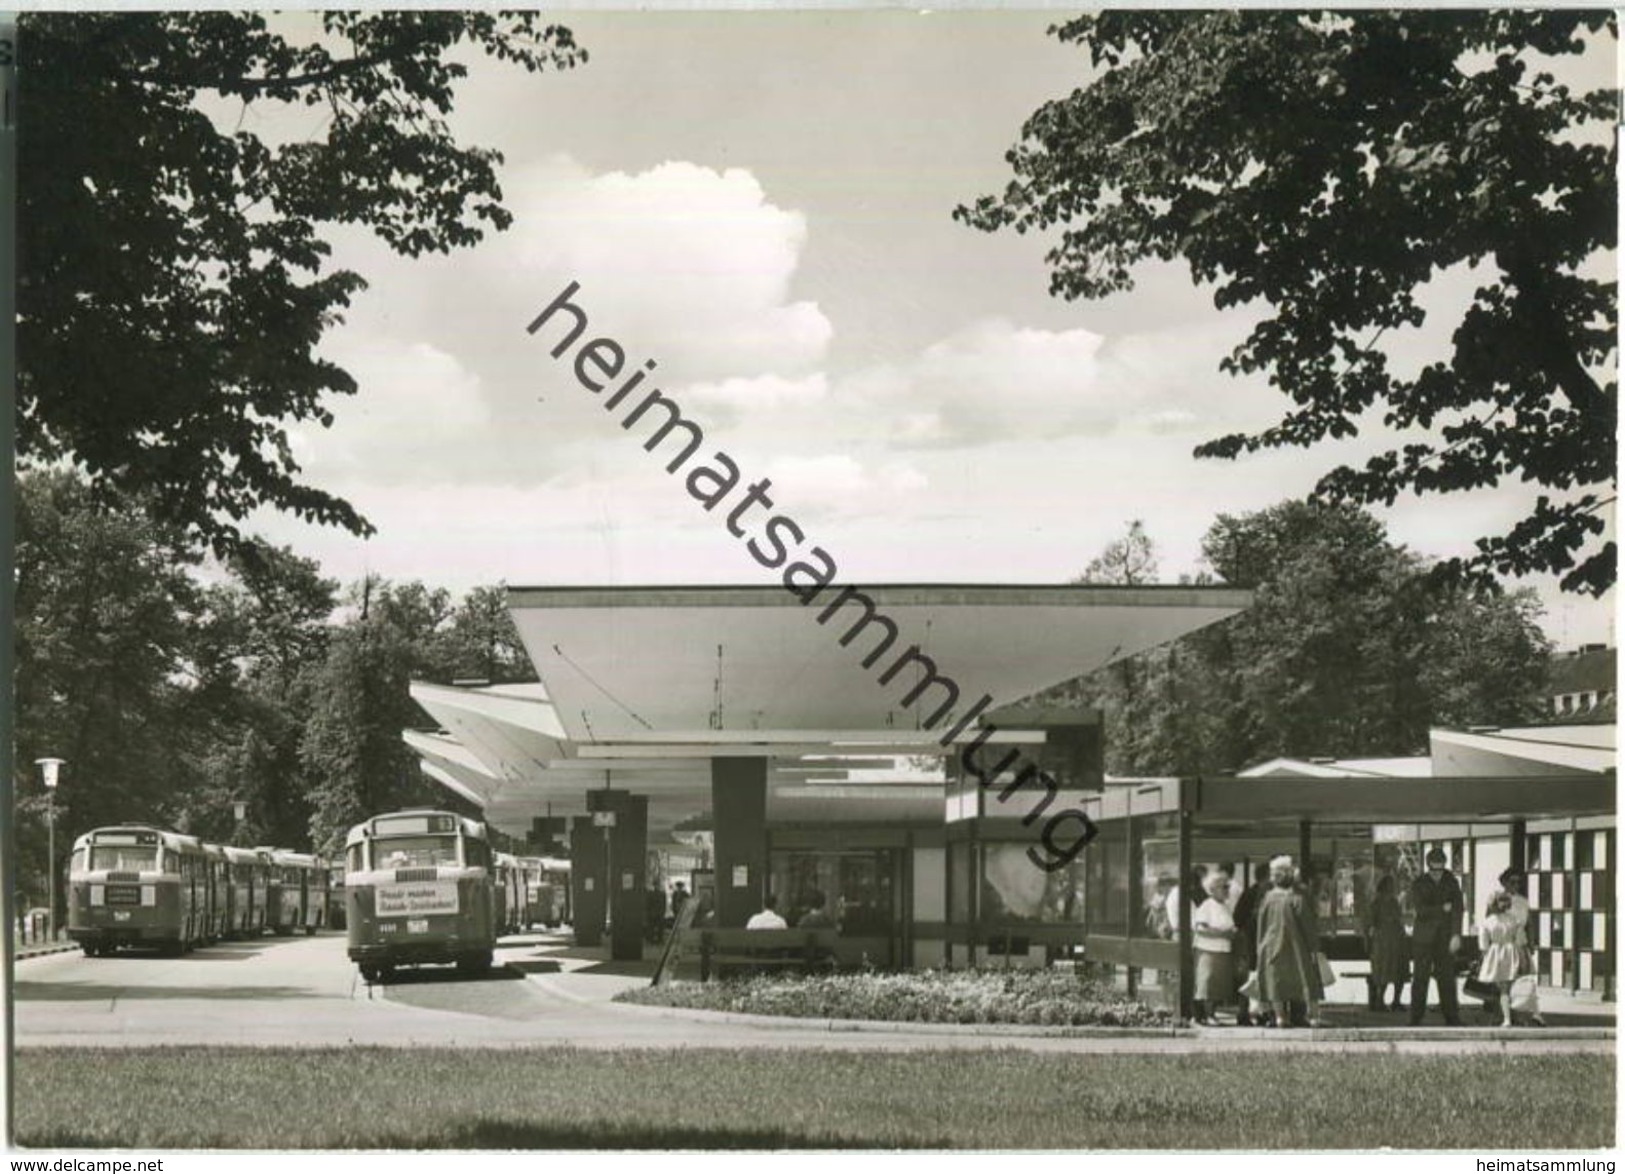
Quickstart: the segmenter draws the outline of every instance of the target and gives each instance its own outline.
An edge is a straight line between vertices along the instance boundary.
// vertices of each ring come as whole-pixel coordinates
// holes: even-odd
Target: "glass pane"
[[[1128,917],[1128,847],[1124,839],[1125,828],[1123,822],[1115,821],[1103,828],[1101,833],[1083,854],[1087,878],[1085,891],[1091,932],[1125,937],[1129,932]]]
[[[1597,834],[1587,831],[1575,832],[1575,853],[1574,868],[1581,870],[1593,869],[1594,847]]]
[[[1373,889],[1384,874],[1394,877],[1395,895],[1400,903],[1402,915],[1408,924],[1415,919],[1410,896],[1411,883],[1424,871],[1421,842],[1413,840],[1373,844]]]
[[[375,841],[374,854],[380,868],[434,867],[440,865],[453,865],[457,863],[456,837],[451,835],[439,836],[403,837]]]
[[[897,918],[893,880],[897,853],[887,850],[807,852],[774,852],[770,859],[771,890],[779,897],[779,911],[790,925],[798,924],[819,906],[846,936],[890,936]]]
[[[1075,860],[1065,868],[1047,872],[1031,860],[1025,842],[993,843],[982,844],[982,921],[992,923],[1018,921],[1042,923],[1082,923],[1084,915],[1085,868],[1081,860]]]
[[[1170,897],[1178,888],[1181,898],[1191,899],[1179,876],[1178,821],[1176,816],[1152,816],[1132,820],[1139,850],[1139,867],[1137,879],[1142,923],[1134,928],[1135,936],[1173,937],[1177,932],[1178,902]]]
[[[156,871],[159,849],[151,846],[98,846],[91,847],[90,871]]]
[[[970,920],[972,907],[971,899],[973,875],[971,843],[958,842],[949,845],[948,854],[949,878],[949,921],[955,924],[965,924]]]

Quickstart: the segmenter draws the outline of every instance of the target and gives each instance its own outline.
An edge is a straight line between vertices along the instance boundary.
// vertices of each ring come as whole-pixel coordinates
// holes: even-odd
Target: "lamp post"
[[[44,785],[47,791],[48,845],[47,879],[48,893],[48,915],[47,920],[48,940],[55,943],[55,869],[54,836],[54,795],[58,780],[59,771],[65,760],[53,757],[45,757],[36,760],[36,764],[41,768]]]

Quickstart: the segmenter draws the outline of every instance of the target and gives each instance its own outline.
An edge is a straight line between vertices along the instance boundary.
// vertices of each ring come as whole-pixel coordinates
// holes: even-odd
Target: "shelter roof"
[[[981,714],[1232,615],[1250,603],[1251,593],[1230,588],[949,585],[892,585],[848,591],[833,586],[810,604],[777,587],[555,587],[510,589],[509,606],[541,682],[480,688],[413,683],[412,695],[443,729],[445,736],[406,735],[429,773],[460,792],[483,795],[489,819],[513,834],[522,834],[536,815],[579,813],[587,790],[611,786],[651,795],[651,830],[658,830],[710,807],[710,759],[733,754],[768,758],[770,819],[942,817],[941,771],[914,760],[943,756],[942,733],[961,719]],[[994,742],[1042,743],[1043,730],[998,729]],[[927,722],[949,693],[933,676],[950,680],[959,696],[935,722]],[[913,710],[903,700],[923,680],[927,684]],[[975,721],[967,720],[960,741],[975,736]]]

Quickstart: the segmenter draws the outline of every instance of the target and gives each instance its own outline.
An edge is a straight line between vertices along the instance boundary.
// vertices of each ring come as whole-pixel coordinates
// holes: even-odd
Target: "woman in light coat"
[[[1307,896],[1295,889],[1295,873],[1290,856],[1272,859],[1270,867],[1271,887],[1258,909],[1258,954],[1260,999],[1274,1005],[1276,1028],[1291,1024],[1289,1003],[1302,1002],[1307,1005],[1310,1026],[1320,1026],[1319,1006],[1324,994],[1317,963],[1318,925]]]

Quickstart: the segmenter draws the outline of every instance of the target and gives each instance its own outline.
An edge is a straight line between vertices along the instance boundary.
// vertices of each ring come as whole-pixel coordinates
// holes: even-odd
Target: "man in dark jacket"
[[[1412,936],[1413,973],[1409,1024],[1419,1026],[1425,1013],[1429,978],[1438,982],[1440,1008],[1448,1025],[1460,1026],[1454,956],[1460,948],[1460,929],[1464,905],[1462,891],[1455,877],[1447,870],[1444,850],[1434,847],[1426,855],[1427,872],[1411,883],[1409,900],[1416,920]]]

